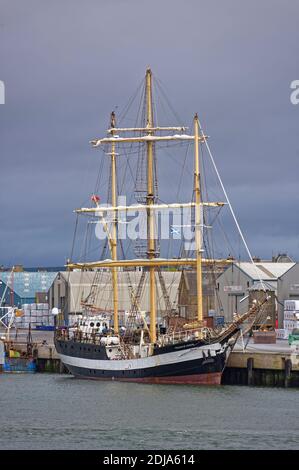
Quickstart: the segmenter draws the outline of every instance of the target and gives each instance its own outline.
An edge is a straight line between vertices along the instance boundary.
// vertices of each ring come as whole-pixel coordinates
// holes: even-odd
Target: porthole
[[[109,352],[112,352],[112,349],[110,347]]]
[[[94,327],[94,322],[90,322],[90,327]]]
[[[100,327],[100,322],[97,322],[96,325],[98,327]]]

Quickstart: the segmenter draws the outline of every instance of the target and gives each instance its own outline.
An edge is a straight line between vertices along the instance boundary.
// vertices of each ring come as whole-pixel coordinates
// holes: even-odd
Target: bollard
[[[250,386],[254,385],[254,369],[253,371],[254,363],[254,359],[252,358],[248,358],[247,361],[247,385]]]
[[[290,386],[291,376],[292,365],[292,361],[289,359],[285,359],[284,382],[284,387],[287,388]]]

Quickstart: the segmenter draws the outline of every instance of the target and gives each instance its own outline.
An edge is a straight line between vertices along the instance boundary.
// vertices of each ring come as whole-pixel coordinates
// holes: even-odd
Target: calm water
[[[299,390],[243,387],[207,387],[129,384],[124,383],[83,381],[70,376],[45,374],[27,375],[0,374],[0,445],[2,449],[187,449],[299,449]]]

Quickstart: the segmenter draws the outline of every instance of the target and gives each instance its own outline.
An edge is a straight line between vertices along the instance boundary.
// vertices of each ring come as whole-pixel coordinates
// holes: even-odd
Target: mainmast
[[[153,148],[154,142],[150,140],[146,142],[147,150],[147,196],[146,198],[147,206],[150,206],[154,204],[154,169]],[[150,282],[150,290],[149,294],[150,298],[150,334],[151,342],[155,344],[156,338],[156,295],[155,272],[155,267],[153,266],[149,267]],[[155,257],[155,221],[153,209],[149,208],[147,210],[147,258],[151,260]],[[153,128],[153,118],[152,95],[152,73],[149,67],[146,72],[146,126],[150,129]],[[148,133],[149,136],[153,134],[153,130],[149,130]]]
[[[201,198],[200,179],[199,156],[199,122],[197,112],[194,117],[194,181],[195,203],[195,235],[196,257],[196,268],[197,290],[197,317],[198,321],[202,322],[203,318],[202,297],[202,251],[201,210]]]
[[[117,202],[117,191],[116,168],[116,160],[115,143],[114,140],[111,144],[111,154],[110,152],[111,160],[111,198],[112,206],[116,208]],[[113,297],[114,317],[114,332],[117,334],[119,331],[118,304],[118,268],[113,266],[112,271]],[[112,261],[117,261],[117,210],[114,210],[113,215],[112,227],[111,248]],[[113,111],[111,114],[111,122],[110,124],[112,137],[116,131],[112,130],[116,127],[115,114]]]

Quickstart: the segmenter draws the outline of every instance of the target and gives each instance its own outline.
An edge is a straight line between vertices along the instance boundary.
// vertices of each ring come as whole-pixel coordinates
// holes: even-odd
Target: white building
[[[68,314],[78,314],[82,313],[82,307],[81,302],[86,300],[91,290],[91,287],[94,283],[97,287],[94,289],[96,293],[93,302],[96,306],[106,311],[113,311],[113,295],[111,273],[106,271],[96,273],[95,271],[72,271],[68,272],[59,272],[56,277],[49,291],[49,298],[50,308],[56,307]],[[118,276],[119,310],[124,311],[129,310],[131,306],[131,301],[130,290],[136,293],[142,273],[142,271],[119,271]],[[178,294],[178,290],[181,274],[179,271],[162,271],[164,281],[166,290],[169,297],[171,308],[177,308]],[[145,278],[138,302],[141,311],[149,312],[149,284],[148,273],[145,273]],[[156,273],[156,287],[157,309],[158,313],[167,310],[158,273]]]
[[[248,297],[240,303],[240,300],[247,296],[251,287],[262,279],[269,289],[273,288],[275,292],[279,327],[283,326],[283,301],[289,299],[299,299],[299,263],[289,262],[258,262],[254,265],[249,262],[242,262],[238,263],[234,263],[230,266],[217,278],[216,301],[216,308],[218,315],[224,315],[227,322],[232,321],[233,313],[245,313],[248,309]]]

